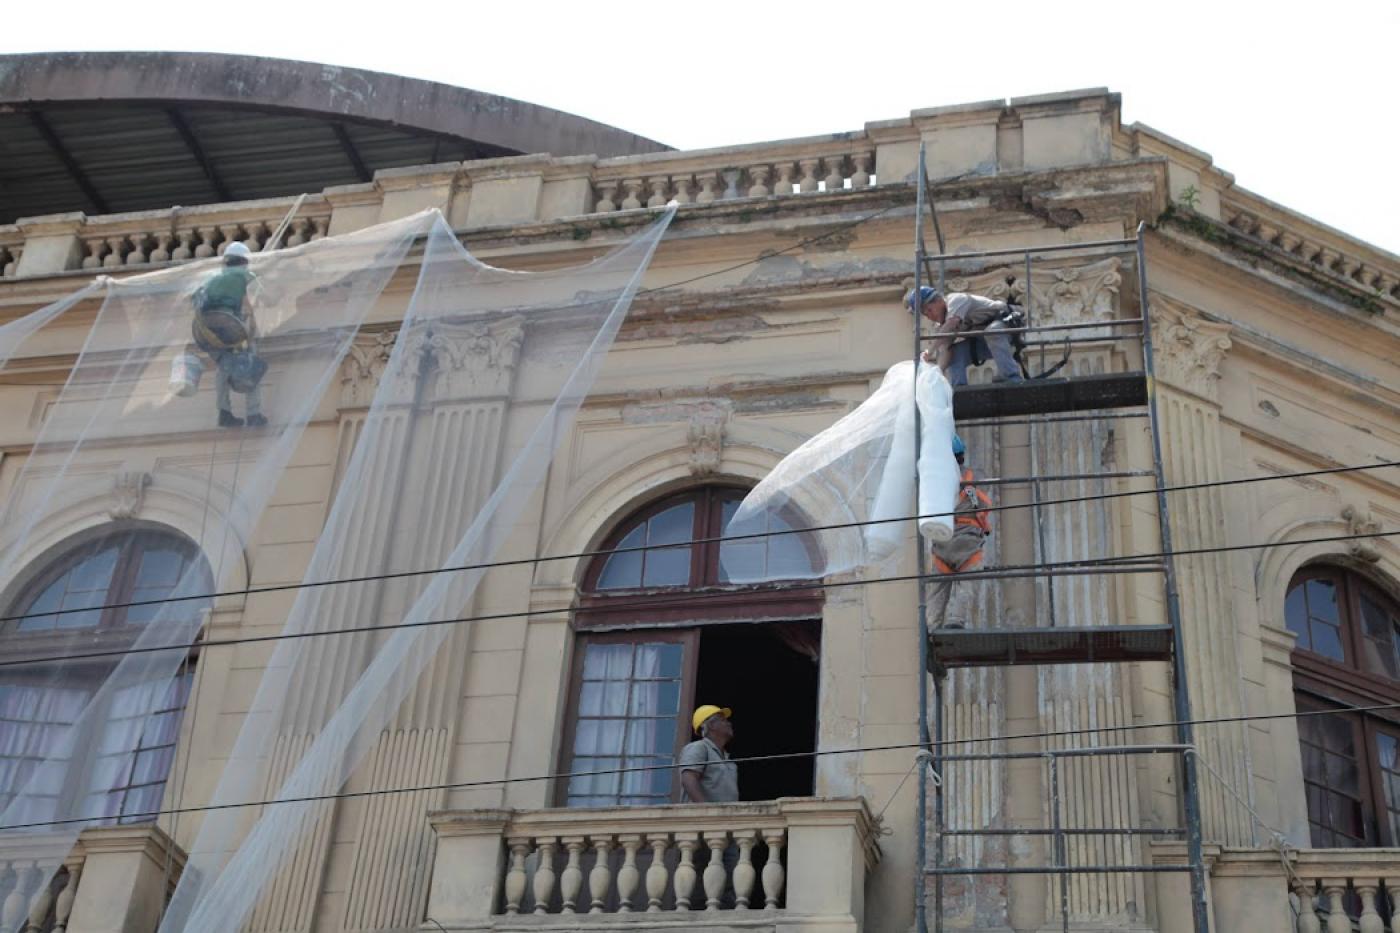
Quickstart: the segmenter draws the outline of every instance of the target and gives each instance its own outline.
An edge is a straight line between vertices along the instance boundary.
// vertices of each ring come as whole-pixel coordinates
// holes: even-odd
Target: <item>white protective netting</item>
[[[119,281],[103,280],[66,300],[0,327],[0,369],[50,328],[88,327],[67,383],[36,406],[31,452],[7,471],[0,541],[0,586],[13,607],[25,592],[23,617],[6,619],[10,650],[0,668],[0,843],[18,848],[47,875],[25,882],[36,899],[85,827],[145,812],[111,789],[149,760],[152,731],[187,690],[190,649],[212,603],[203,594],[245,586],[268,504],[302,482],[328,432],[337,437],[333,497],[300,581],[306,585],[355,577],[359,582],[297,588],[282,599],[247,600],[239,633],[303,635],[272,642],[255,666],[258,685],[230,736],[212,739],[218,774],[184,789],[175,806],[214,808],[187,817],[188,861],[160,929],[231,932],[249,924],[294,853],[305,849],[319,821],[316,798],[339,792],[405,708],[426,719],[453,715],[442,697],[424,698],[423,672],[459,625],[423,625],[469,614],[477,588],[519,523],[603,363],[672,212],[583,267],[524,273],[492,268],[468,254],[436,211],[250,259],[247,305],[257,322],[243,353],[192,341],[194,308],[209,307],[225,262],[213,259]],[[166,557],[160,593],[202,597],[112,609],[78,576],[103,573],[104,554],[125,555],[123,538],[147,534],[157,525],[174,527],[194,543],[194,556]],[[147,471],[142,516],[107,523],[88,560],[57,583],[32,578],[32,568],[98,526],[82,505],[135,461]],[[230,414],[250,427],[218,426],[221,372],[231,374]],[[354,362],[367,377],[364,398],[346,398],[346,368]],[[288,801],[258,808],[231,806],[259,800]],[[385,573],[444,571],[385,579]],[[130,598],[140,601],[142,567]]]
[[[817,578],[883,565],[897,558],[899,544],[910,536],[909,517],[915,514],[915,468],[918,472],[920,529],[931,542],[948,541],[953,531],[952,511],[958,495],[959,469],[952,453],[952,388],[937,366],[908,361],[891,366],[877,390],[853,411],[791,452],[747,495],[724,530],[725,537],[761,534],[795,525],[798,516],[819,530],[797,536],[807,540],[808,562],[788,562],[775,571],[749,558],[750,549],[735,541],[721,551],[726,579],[740,583],[757,583],[772,579]],[[915,398],[919,412],[919,450],[915,452]]]

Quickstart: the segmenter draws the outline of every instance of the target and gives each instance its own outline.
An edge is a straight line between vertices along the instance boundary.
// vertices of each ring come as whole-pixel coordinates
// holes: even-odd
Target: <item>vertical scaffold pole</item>
[[[1164,575],[1168,621],[1173,631],[1174,716],[1177,721],[1177,742],[1194,750],[1194,738],[1178,585],[1175,568],[1163,462],[1148,294],[1145,248],[1145,224],[1139,223],[1136,234],[1136,253],[1143,348],[1158,520]],[[1191,882],[1191,902],[1194,933],[1210,933],[1205,890],[1198,772],[1193,750],[1182,755],[1183,813]]]
[[[921,418],[917,402],[918,368],[922,351],[922,319],[920,297],[925,252],[923,218],[926,193],[924,144],[920,144],[916,189],[915,258],[913,321],[914,374],[913,387],[914,465],[913,499],[916,515],[920,498],[918,463],[921,435]],[[927,570],[923,534],[916,518],[915,532],[918,603],[918,729],[920,752],[932,751],[935,757],[935,772],[941,774],[936,762],[942,746],[931,749],[927,677],[929,655],[925,577]],[[919,772],[915,880],[915,926],[917,933],[928,933],[926,896],[928,777],[925,767],[916,767]],[[940,785],[934,787],[936,847],[941,868],[942,833]],[[941,931],[943,881],[941,874],[935,876],[935,922]],[[941,684],[935,679],[935,713],[941,723]]]

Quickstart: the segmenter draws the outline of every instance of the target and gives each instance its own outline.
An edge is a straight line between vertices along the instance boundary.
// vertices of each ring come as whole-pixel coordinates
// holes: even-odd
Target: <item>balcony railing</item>
[[[594,929],[726,926],[744,917],[763,924],[819,919],[824,929],[858,931],[862,926],[864,878],[879,858],[874,822],[863,800],[847,798],[785,798],[763,803],[539,810],[533,811],[491,810],[444,811],[430,817],[439,841],[424,929],[513,929],[552,919]]]

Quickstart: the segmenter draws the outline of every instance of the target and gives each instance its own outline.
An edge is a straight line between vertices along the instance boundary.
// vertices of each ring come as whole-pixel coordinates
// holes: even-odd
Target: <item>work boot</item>
[[[247,417],[246,424],[250,427],[261,427],[266,426],[267,420],[265,416],[261,414],[252,414]]]
[[[231,411],[224,409],[220,409],[218,415],[218,425],[221,427],[240,427],[244,425],[244,420],[233,415]]]

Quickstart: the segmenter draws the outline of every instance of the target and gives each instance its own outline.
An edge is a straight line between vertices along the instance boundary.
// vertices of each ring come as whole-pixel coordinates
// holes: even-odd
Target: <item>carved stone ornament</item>
[[[431,357],[431,370],[435,375],[432,396],[435,400],[454,400],[508,395],[524,338],[524,326],[518,317],[487,323],[455,323],[447,321],[433,322],[431,334],[424,340],[424,349]]]
[[[1155,346],[1159,378],[1176,387],[1211,401],[1217,401],[1221,365],[1231,345],[1228,326],[1207,321],[1199,316],[1156,297],[1152,301]]]
[[[342,366],[342,408],[367,407],[372,401],[380,379],[389,360],[397,336],[395,332],[361,333],[352,342]]]
[[[142,508],[146,489],[151,485],[152,477],[149,473],[140,471],[118,472],[114,477],[112,494],[113,500],[108,512],[109,516],[115,520],[130,519],[136,517]]]
[[[1029,307],[1033,322],[1038,325],[1059,324],[1083,324],[1115,317],[1121,283],[1120,260],[1112,258],[1084,265],[1032,268]],[[1025,266],[1002,266],[976,275],[950,278],[945,285],[945,291],[979,294],[997,300],[1006,300],[1026,306]],[[1007,284],[1008,277],[1014,277],[1014,283]]]
[[[688,441],[690,449],[689,464],[691,474],[696,477],[704,477],[712,475],[718,471],[721,463],[725,430],[729,412],[726,407],[714,402],[707,401],[699,403],[690,414],[688,428]]]
[[[1381,530],[1381,523],[1374,519],[1371,514],[1351,505],[1347,505],[1341,511],[1341,515],[1347,526],[1347,534],[1353,536],[1378,534]],[[1357,538],[1348,543],[1348,552],[1357,559],[1372,563],[1378,562],[1381,556],[1378,550],[1373,546],[1375,539],[1367,538]]]

